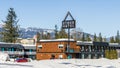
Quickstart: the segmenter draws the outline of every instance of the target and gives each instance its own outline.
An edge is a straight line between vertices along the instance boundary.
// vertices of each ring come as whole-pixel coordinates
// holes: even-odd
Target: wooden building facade
[[[91,59],[106,58],[113,58],[115,55],[117,59],[118,58],[120,57],[120,46],[119,44],[111,43],[113,44],[106,42],[99,42],[89,41],[91,42],[85,41],[76,41],[72,39],[70,39],[70,44],[68,47],[68,39],[55,39],[53,40],[40,40],[40,41],[36,43],[36,58],[37,60],[50,59],[67,59],[71,58],[84,59]]]
[[[37,60],[48,59],[63,59],[72,58],[76,57],[76,54],[72,52],[79,52],[80,50],[79,46],[76,46],[76,41],[72,40],[70,40],[69,52],[67,49],[68,39],[57,39],[55,40],[39,40],[41,41],[36,44],[36,49],[37,53],[36,54],[36,58]]]

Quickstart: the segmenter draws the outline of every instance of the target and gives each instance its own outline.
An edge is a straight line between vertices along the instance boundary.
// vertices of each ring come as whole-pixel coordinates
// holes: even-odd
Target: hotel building
[[[71,58],[86,59],[92,59],[105,58],[106,56],[106,51],[109,50],[107,51],[113,50],[117,51],[117,57],[120,57],[120,45],[118,43],[114,43],[100,42],[96,42],[90,41],[92,42],[83,41],[85,42],[80,41],[76,41],[72,39],[70,39],[70,44],[68,47],[67,43],[68,45],[68,39],[55,39],[53,40],[40,40],[36,45],[36,58],[37,60],[48,59],[67,59]]]

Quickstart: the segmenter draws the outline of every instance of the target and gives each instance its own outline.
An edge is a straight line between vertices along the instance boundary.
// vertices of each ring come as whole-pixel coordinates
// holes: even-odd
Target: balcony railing
[[[35,52],[25,52],[26,55],[35,55],[37,53]]]
[[[21,55],[24,55],[24,52],[20,51],[0,51],[1,52],[6,53],[11,55],[15,54],[13,55],[19,55],[17,54]]]
[[[77,48],[71,48],[65,51],[68,53],[79,53],[81,51]]]
[[[6,53],[10,55],[25,55],[23,54],[30,55],[35,55],[37,53],[35,52],[28,52],[16,51],[0,51],[1,52]]]
[[[66,53],[104,53],[104,50],[91,50],[87,49],[85,50],[81,50],[77,48],[68,48],[70,49],[66,50]]]

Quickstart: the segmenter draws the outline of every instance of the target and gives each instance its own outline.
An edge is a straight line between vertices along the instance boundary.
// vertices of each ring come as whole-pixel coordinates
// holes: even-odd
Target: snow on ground
[[[0,68],[120,68],[120,59],[112,60],[107,59],[103,58],[101,59],[60,59],[46,60],[35,61],[23,63],[20,63],[8,61],[0,61]]]
[[[9,59],[9,55],[6,53],[4,53],[0,52],[0,61],[5,61]]]

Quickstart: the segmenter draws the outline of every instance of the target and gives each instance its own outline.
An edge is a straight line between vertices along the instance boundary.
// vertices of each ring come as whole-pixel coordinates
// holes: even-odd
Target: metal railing
[[[37,53],[35,52],[25,52],[26,55],[35,55]]]
[[[17,56],[17,54],[22,55],[24,55],[24,52],[20,51],[0,51],[1,52],[6,53],[12,55],[12,54],[16,54]]]
[[[81,51],[77,48],[71,48],[68,50],[65,51],[68,53],[79,53]]]
[[[35,55],[37,53],[35,52],[26,52],[22,51],[24,52],[20,51],[0,51],[1,52],[6,53],[10,55],[22,55],[26,54],[27,55]]]

